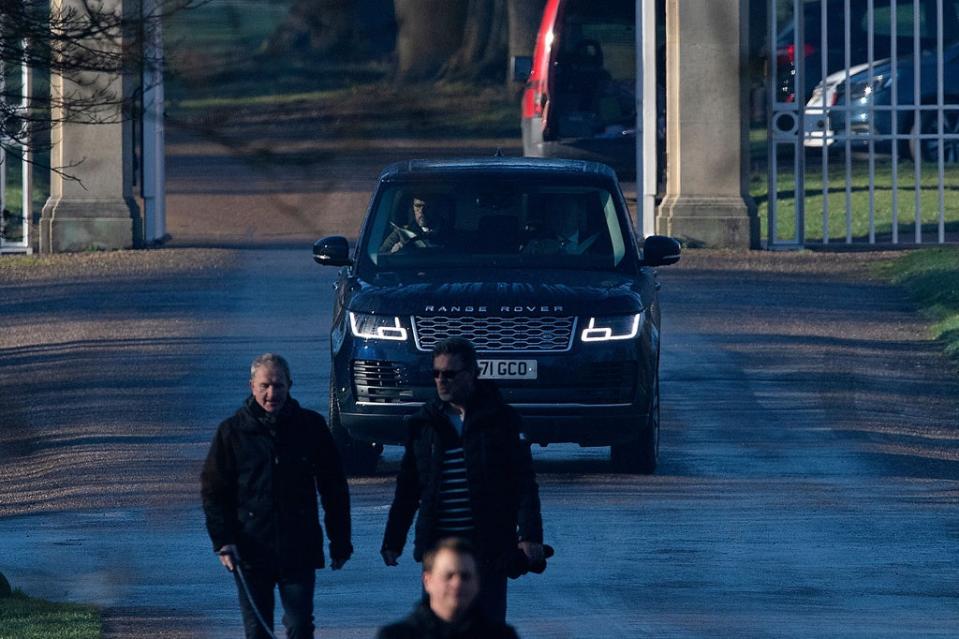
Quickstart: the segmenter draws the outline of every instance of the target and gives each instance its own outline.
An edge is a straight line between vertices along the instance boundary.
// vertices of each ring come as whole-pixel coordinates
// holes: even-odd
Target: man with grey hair
[[[330,568],[338,571],[352,555],[349,489],[333,439],[321,414],[303,408],[289,394],[292,380],[288,363],[281,356],[266,352],[252,362],[249,381],[251,393],[237,412],[219,425],[201,473],[202,497],[207,528],[220,562],[236,576],[242,615],[247,639],[269,638],[265,626],[273,629],[274,589],[278,588],[284,612],[283,621],[290,639],[313,638],[313,600],[316,569],[325,567],[323,529],[320,525],[317,492],[322,502],[326,532],[330,542]]]

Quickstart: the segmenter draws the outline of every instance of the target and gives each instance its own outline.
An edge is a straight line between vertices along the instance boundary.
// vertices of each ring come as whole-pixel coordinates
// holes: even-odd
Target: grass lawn
[[[940,194],[937,163],[920,164],[918,207],[915,168],[911,160],[900,160],[898,164],[897,188],[893,188],[893,162],[888,158],[876,158],[872,168],[874,180],[870,190],[870,165],[868,160],[853,158],[848,170],[845,158],[839,155],[831,156],[825,174],[819,155],[808,155],[805,174],[803,227],[806,243],[820,243],[827,239],[832,243],[845,243],[849,236],[855,244],[868,243],[871,237],[878,243],[892,242],[893,228],[897,226],[899,243],[914,243],[918,218],[922,243],[937,243],[941,226],[948,239],[959,240],[959,165],[945,165],[942,193]],[[777,207],[775,238],[779,241],[789,241],[795,237],[797,225],[796,206],[796,177],[791,159],[780,160],[776,191]],[[749,189],[758,206],[763,238],[769,235],[769,201],[768,174],[763,164],[762,169],[753,171],[750,177]],[[871,222],[868,213],[872,206],[875,213]]]
[[[803,231],[806,244],[820,244],[825,239],[834,244],[845,244],[848,237],[856,245],[868,244],[870,236],[878,243],[891,243],[894,225],[898,232],[898,243],[909,244],[916,242],[917,214],[922,243],[937,243],[941,226],[948,240],[959,241],[959,165],[945,165],[942,195],[939,191],[937,163],[920,164],[918,199],[917,206],[915,166],[911,160],[900,157],[897,167],[897,188],[893,189],[893,164],[889,156],[877,156],[871,169],[867,159],[854,156],[848,166],[844,154],[831,153],[824,173],[821,151],[807,152],[804,189]],[[778,242],[790,242],[796,237],[797,220],[796,209],[797,187],[793,156],[789,154],[779,156],[776,192],[777,209],[775,236]],[[749,133],[749,150],[753,169],[749,177],[749,192],[756,202],[761,223],[761,237],[765,240],[769,235],[769,196],[766,128],[754,126]],[[869,218],[870,202],[875,212],[871,223]],[[874,176],[873,188],[870,192],[870,169]]]
[[[306,100],[318,93],[378,79],[386,74],[386,66],[372,62],[354,63],[325,61],[302,55],[271,57],[262,53],[264,43],[286,17],[294,0],[218,0],[173,13],[165,22],[165,91],[169,109],[203,109],[220,106],[231,107],[254,105],[272,102],[284,104]]]
[[[0,639],[99,639],[101,635],[101,623],[99,611],[92,606],[56,603],[28,597],[16,590],[12,596],[0,598]]]
[[[878,267],[882,275],[893,283],[904,286],[920,308],[922,313],[934,322],[932,329],[934,338],[942,341],[946,353],[959,362],[959,247],[942,247],[908,252]]]

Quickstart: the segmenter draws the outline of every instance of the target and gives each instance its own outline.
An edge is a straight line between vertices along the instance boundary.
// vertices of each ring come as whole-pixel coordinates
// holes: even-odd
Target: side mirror
[[[338,236],[330,236],[316,241],[313,245],[313,258],[315,262],[322,265],[339,266],[351,266],[353,262],[349,254],[350,253],[349,244],[345,237]]]
[[[513,81],[519,83],[524,83],[528,80],[532,70],[532,56],[513,56],[511,59],[511,72]]]
[[[653,235],[646,238],[643,243],[643,264],[647,266],[662,266],[674,264],[679,261],[681,254],[681,248],[679,242],[672,238],[665,236]]]

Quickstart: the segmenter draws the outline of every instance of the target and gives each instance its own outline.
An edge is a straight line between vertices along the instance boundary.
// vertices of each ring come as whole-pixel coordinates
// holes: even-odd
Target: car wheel
[[[345,472],[351,476],[371,475],[375,472],[383,446],[366,442],[352,438],[341,423],[339,405],[334,389],[334,385],[331,380],[330,386],[329,413],[329,427],[340,456]]]
[[[913,138],[909,142],[910,153],[914,161],[919,159],[919,154],[921,150],[921,161],[930,162],[938,162],[939,152],[939,140],[933,139],[917,140]],[[923,112],[920,119],[921,127],[921,135],[938,134],[938,114],[934,112]],[[951,164],[959,162],[959,139],[945,139],[943,145],[944,163]],[[944,135],[959,134],[959,113],[952,111],[943,111],[943,131]],[[914,125],[911,134],[916,135],[916,126]]]
[[[645,427],[637,439],[620,444],[612,445],[611,450],[611,461],[613,468],[616,472],[650,475],[655,472],[658,460],[660,435],[660,412],[659,377],[657,371],[653,384],[650,403],[650,407]]]

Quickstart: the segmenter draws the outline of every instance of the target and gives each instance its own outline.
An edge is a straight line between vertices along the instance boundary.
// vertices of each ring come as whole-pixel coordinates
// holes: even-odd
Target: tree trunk
[[[397,79],[402,80],[431,79],[460,47],[466,21],[468,0],[393,0],[397,29],[396,41]]]
[[[546,0],[508,0],[508,18],[509,22],[508,53],[505,83],[508,88],[512,88],[514,94],[517,98],[523,92],[523,85],[519,83],[513,83],[511,61],[515,56],[532,56],[534,51],[536,38]]]
[[[532,56],[536,37],[546,0],[508,0],[509,38],[508,36],[509,56]]]
[[[508,21],[507,0],[468,0],[467,12],[461,45],[451,57],[440,73],[440,78],[448,80],[475,80],[501,77],[505,66],[508,48]]]

